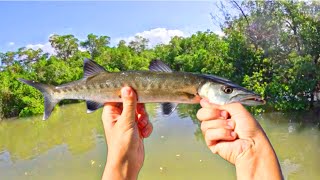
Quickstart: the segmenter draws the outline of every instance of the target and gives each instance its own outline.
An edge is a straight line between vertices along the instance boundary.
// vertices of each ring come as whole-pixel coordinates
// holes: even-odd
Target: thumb
[[[121,90],[121,96],[123,103],[123,110],[121,115],[122,117],[123,122],[128,123],[136,122],[135,121],[135,115],[137,102],[137,98],[136,94],[132,88],[130,87],[123,87]]]

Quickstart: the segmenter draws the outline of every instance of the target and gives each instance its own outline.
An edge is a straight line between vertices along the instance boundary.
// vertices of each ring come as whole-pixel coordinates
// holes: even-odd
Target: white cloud
[[[44,53],[55,54],[54,47],[53,49],[50,43],[51,42],[46,42],[48,43],[40,44],[30,44],[26,45],[27,50],[28,49],[30,48],[35,50],[40,49],[42,49]]]
[[[214,33],[221,37],[225,36],[224,32],[220,30],[216,30],[218,31],[214,31]]]
[[[10,42],[9,41],[8,46],[14,46],[15,44],[15,42]]]
[[[128,43],[131,41],[135,40],[135,36],[140,36],[149,40],[149,44],[148,45],[149,47],[153,47],[158,44],[168,44],[173,36],[180,36],[185,37],[191,35],[180,30],[169,30],[165,28],[156,28],[148,31],[145,31],[137,33],[133,36],[120,38],[116,38],[115,40],[117,44],[120,40],[124,40]]]
[[[49,53],[51,55],[56,55],[56,53],[53,47],[51,46],[50,42],[46,42],[48,43],[40,44],[41,43],[37,44],[30,44],[26,45],[27,50],[28,49],[30,48],[35,50],[40,49],[42,49],[44,53]],[[87,50],[86,49],[79,46],[79,48],[78,49],[83,52]]]

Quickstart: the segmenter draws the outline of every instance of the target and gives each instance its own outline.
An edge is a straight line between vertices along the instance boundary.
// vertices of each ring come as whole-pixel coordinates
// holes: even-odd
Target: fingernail
[[[228,118],[228,114],[227,111],[221,111],[220,116],[221,114],[221,118],[222,116],[225,120],[226,119]]]
[[[233,126],[233,124],[234,126],[233,121],[227,121],[227,125],[231,128],[235,127]]]
[[[232,130],[231,135],[232,137],[236,137],[238,135],[233,131]]]
[[[126,87],[122,88],[122,96],[124,97],[128,97],[132,95],[132,91],[129,87]]]

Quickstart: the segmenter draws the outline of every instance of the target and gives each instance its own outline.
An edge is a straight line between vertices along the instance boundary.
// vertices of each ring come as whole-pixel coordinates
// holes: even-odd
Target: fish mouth
[[[245,105],[250,105],[248,106],[257,105],[262,105],[266,104],[266,101],[261,98],[260,96],[256,95],[254,96],[248,96],[239,100],[239,102]]]

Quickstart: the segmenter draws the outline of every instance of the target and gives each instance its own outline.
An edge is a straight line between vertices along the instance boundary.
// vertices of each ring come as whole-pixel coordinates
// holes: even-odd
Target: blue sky
[[[10,50],[16,50],[17,48],[29,45],[44,44],[48,42],[49,35],[54,33],[59,34],[73,34],[80,39],[84,39],[88,33],[93,33],[99,35],[106,35],[111,37],[113,44],[117,40],[122,39],[126,39],[144,31],[151,31],[152,29],[163,28],[159,31],[170,30],[177,30],[185,35],[193,33],[197,31],[204,31],[208,29],[215,31],[220,30],[211,21],[210,13],[217,11],[214,2],[147,2],[143,1],[141,2],[0,2],[0,20],[1,24],[0,43],[0,52],[4,52]]]

